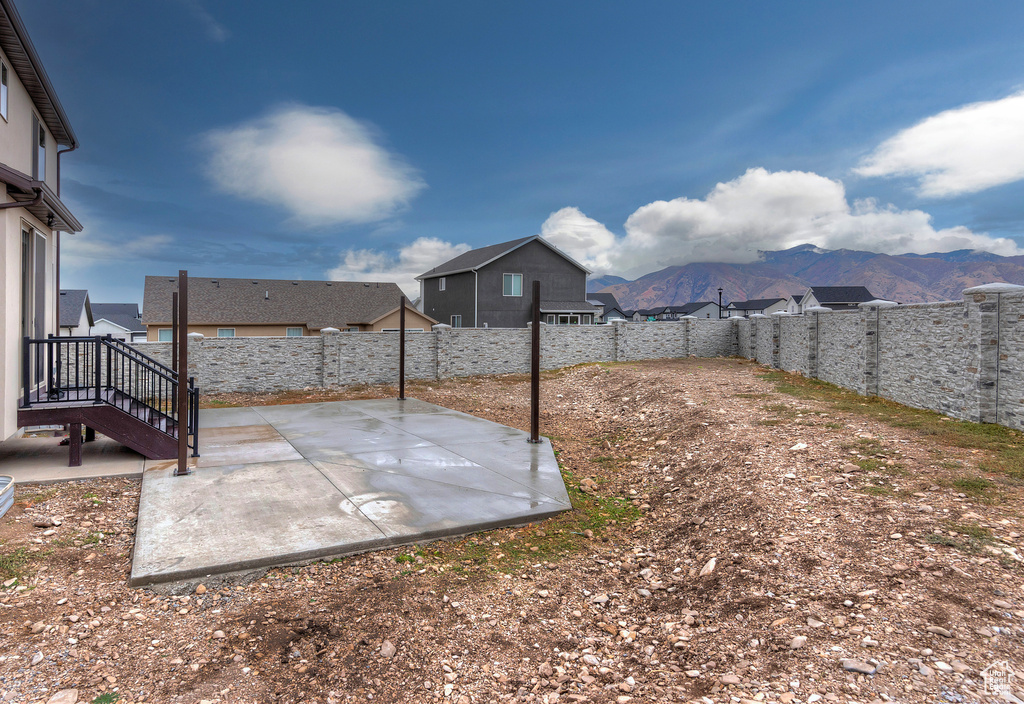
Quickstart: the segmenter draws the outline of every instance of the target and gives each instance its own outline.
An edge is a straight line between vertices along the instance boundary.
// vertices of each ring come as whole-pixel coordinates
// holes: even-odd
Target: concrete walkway
[[[193,475],[174,478],[173,467],[149,469],[144,473],[131,578],[132,586],[176,582],[342,555],[539,520],[572,508],[549,442],[529,444],[528,433],[423,402],[410,400],[379,400],[203,410],[200,421],[200,457]]]
[[[96,440],[82,444],[82,465],[78,467],[68,467],[69,447],[60,445],[60,438],[50,436],[13,438],[0,443],[0,474],[12,476],[17,485],[58,482],[110,477],[141,477],[146,467],[166,466],[168,460],[148,460],[136,452],[102,435],[97,435]]]

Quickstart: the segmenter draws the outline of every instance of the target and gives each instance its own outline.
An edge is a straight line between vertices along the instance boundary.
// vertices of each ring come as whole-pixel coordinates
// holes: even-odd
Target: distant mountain
[[[680,305],[690,301],[706,300],[718,302],[718,287],[723,289],[723,302],[787,296],[805,291],[809,286],[862,285],[879,297],[906,303],[960,299],[963,289],[984,283],[1003,282],[1024,285],[1024,256],[1004,257],[987,252],[960,251],[919,255],[892,255],[852,250],[826,250],[810,245],[801,245],[787,250],[760,252],[759,260],[748,264],[698,263],[669,267],[643,276],[633,281],[621,280],[602,289],[613,293],[624,308],[646,308],[661,305]],[[619,277],[598,277],[595,282]]]
[[[628,280],[619,276],[609,275],[589,278],[587,282],[587,293],[602,291],[606,287],[627,282]]]

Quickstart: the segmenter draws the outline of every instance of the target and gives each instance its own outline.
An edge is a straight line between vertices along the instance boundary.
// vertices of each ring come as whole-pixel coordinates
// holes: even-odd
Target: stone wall
[[[691,320],[683,321],[687,324],[689,332],[688,354],[692,356],[703,357],[734,356],[738,354],[737,323],[725,320],[696,318]]]
[[[864,359],[864,335],[861,323],[861,314],[857,311],[835,312],[817,314],[817,378],[847,388],[863,393]]]
[[[766,316],[751,316],[752,335],[756,334],[756,344],[753,345],[755,354],[756,361],[762,364],[771,365],[773,362],[773,320]]]
[[[739,318],[736,323],[737,329],[737,341],[738,355],[742,357],[751,358],[756,356],[752,343],[751,332],[752,328],[750,319],[745,318]]]
[[[618,361],[632,361],[655,358],[684,357],[688,355],[687,343],[689,323],[693,321],[665,321],[667,322],[629,323],[617,323],[612,326],[622,328],[618,343]]]
[[[807,336],[807,325],[808,319],[803,316],[794,316],[786,314],[777,314],[772,318],[777,318],[779,327],[779,365],[782,370],[807,374],[808,341]]]
[[[997,410],[995,422],[1015,428],[1024,428],[1024,291],[997,294],[999,321],[998,331],[999,343],[998,367],[995,393]]]

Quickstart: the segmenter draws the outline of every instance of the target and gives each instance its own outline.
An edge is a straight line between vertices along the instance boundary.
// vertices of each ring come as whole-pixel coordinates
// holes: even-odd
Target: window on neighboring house
[[[551,325],[556,324],[556,316],[553,314],[548,314],[545,316],[545,320],[546,324],[550,324]]]
[[[360,329],[357,327],[348,327],[343,330],[345,332],[360,332]]]
[[[290,337],[295,336],[299,337],[303,336],[303,331],[302,327],[286,327],[286,336]]]
[[[173,329],[169,328],[165,329],[158,329],[158,341],[163,342],[173,342]]]
[[[401,332],[400,328],[382,328],[380,332],[393,332],[397,333]],[[415,332],[424,332],[423,328],[406,328],[406,333]]]
[[[456,328],[462,328],[462,315],[451,315],[451,327]]]
[[[438,281],[438,290],[441,291],[445,291],[446,289],[446,277],[440,277]]]
[[[8,117],[8,99],[9,79],[8,68],[5,63],[0,62],[0,115],[6,120]]]
[[[46,149],[46,135],[45,128],[33,112],[32,121],[32,138],[34,146],[33,153],[32,174],[34,180],[45,181]]]
[[[217,337],[230,338],[235,337],[235,328],[219,328],[217,331]]]
[[[517,297],[522,296],[522,274],[503,274],[503,296],[513,296]]]

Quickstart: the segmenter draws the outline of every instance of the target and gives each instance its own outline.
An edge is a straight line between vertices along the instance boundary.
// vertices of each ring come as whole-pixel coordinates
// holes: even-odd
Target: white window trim
[[[8,121],[8,110],[10,87],[10,75],[11,71],[6,62],[0,61],[0,83],[0,116],[6,121]],[[2,73],[6,73],[6,81],[3,80]]]
[[[217,328],[217,337],[219,338],[223,337],[228,338],[234,338],[236,329],[234,328]],[[226,332],[229,331],[232,333],[229,335],[221,335],[222,332]]]
[[[162,328],[158,330],[157,341],[164,342],[173,342],[173,328]],[[170,339],[165,340],[161,339],[161,333],[165,332],[169,333]]]
[[[285,336],[288,337],[303,337],[303,330],[301,326],[297,327],[286,327]],[[289,331],[298,331],[298,334],[289,334]]]
[[[520,273],[503,273],[503,297],[522,297],[523,281],[523,275]],[[515,291],[515,277],[519,277],[519,294],[514,293],[506,294],[505,292],[504,281],[507,276],[512,276],[512,290]]]
[[[451,328],[462,328],[462,315],[451,315]]]
[[[439,278],[438,287],[438,291],[442,291],[442,292],[446,290],[446,277],[441,277]]]

